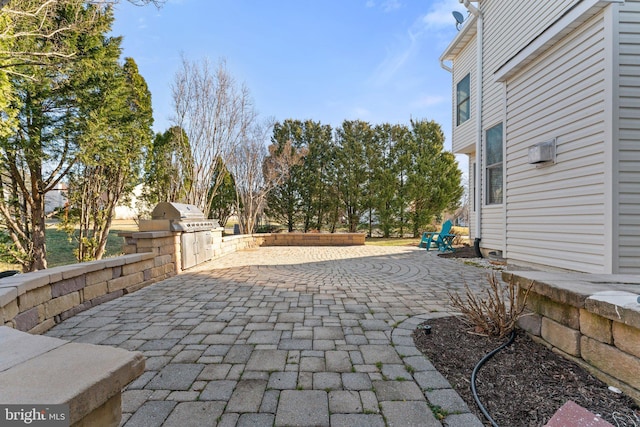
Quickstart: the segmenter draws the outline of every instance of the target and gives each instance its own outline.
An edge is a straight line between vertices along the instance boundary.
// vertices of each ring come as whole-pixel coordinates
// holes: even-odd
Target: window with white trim
[[[468,74],[456,85],[456,125],[460,125],[466,121],[470,118],[470,74]]]
[[[503,125],[500,123],[486,131],[486,201],[487,205],[498,204],[503,204]]]

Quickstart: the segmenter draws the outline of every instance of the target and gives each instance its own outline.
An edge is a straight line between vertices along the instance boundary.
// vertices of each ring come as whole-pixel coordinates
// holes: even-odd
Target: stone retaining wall
[[[12,276],[0,280],[0,324],[23,331],[39,334],[45,332],[56,324],[78,313],[177,274],[181,272],[180,234],[168,231],[152,231],[123,233],[126,255],[92,262],[62,266],[40,271]],[[230,253],[259,245],[261,239],[250,235],[222,237],[222,232],[213,235],[213,259]]]
[[[92,262],[57,267],[41,271],[16,275],[0,280],[0,324],[36,334],[44,332],[63,320],[99,304],[116,298],[177,274],[181,272],[180,232],[167,231],[124,232],[126,255]],[[212,231],[213,259],[238,251],[263,245],[315,246],[336,245],[363,245],[365,236],[361,233],[338,233],[334,234],[306,233],[293,233],[222,236],[221,229]]]
[[[65,319],[90,308],[174,275],[175,269],[170,256],[157,256],[152,253],[126,255],[103,260],[57,267],[45,270],[24,274],[20,274],[0,280],[0,324],[35,334],[44,332]]]
[[[266,246],[340,246],[365,245],[365,233],[268,233],[259,235],[264,239],[261,245]]]
[[[225,236],[220,238],[220,243],[216,245],[216,240],[214,237],[213,257],[214,259],[228,254],[247,249],[255,248],[262,245],[263,241],[262,235],[259,234],[255,235],[241,235]]]
[[[527,300],[527,308],[531,311],[519,320],[519,326],[535,338],[550,346],[557,352],[581,365],[608,384],[618,387],[640,404],[640,305],[637,300],[640,289],[640,276],[596,275],[569,273],[520,272],[503,272],[504,281],[514,280],[521,290],[533,286]]]

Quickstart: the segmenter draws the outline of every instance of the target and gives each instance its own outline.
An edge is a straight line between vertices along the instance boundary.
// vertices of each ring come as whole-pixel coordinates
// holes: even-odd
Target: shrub
[[[274,233],[278,232],[282,230],[282,227],[279,225],[266,224],[268,225],[264,225],[257,227],[255,233]]]
[[[466,296],[465,300],[457,293],[448,292],[451,304],[456,309],[461,312],[465,319],[470,325],[475,327],[475,333],[502,338],[508,335],[515,327],[518,320],[525,308],[526,300],[531,289],[532,283],[522,292],[518,294],[518,287],[512,280],[506,285],[502,285],[494,272],[488,275],[488,286],[480,293],[475,293],[465,284]]]

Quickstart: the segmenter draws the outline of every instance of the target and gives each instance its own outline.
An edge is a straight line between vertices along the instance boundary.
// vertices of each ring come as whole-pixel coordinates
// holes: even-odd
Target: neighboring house
[[[58,182],[58,184],[52,189],[46,193],[44,198],[45,204],[45,213],[50,214],[59,209],[66,207],[68,200],[67,198],[68,188],[67,184],[63,182]]]
[[[471,240],[477,239],[484,254],[493,251],[505,257],[510,264],[604,274],[640,274],[640,1],[620,0],[487,0],[475,1],[461,0],[470,12],[458,34],[441,57],[442,66],[453,73],[453,151],[469,155],[470,210]]]
[[[134,187],[133,191],[126,201],[121,201],[115,208],[114,219],[121,220],[134,220],[139,218],[143,214],[151,211],[153,207],[149,207],[142,197],[145,188],[144,184],[140,183]]]

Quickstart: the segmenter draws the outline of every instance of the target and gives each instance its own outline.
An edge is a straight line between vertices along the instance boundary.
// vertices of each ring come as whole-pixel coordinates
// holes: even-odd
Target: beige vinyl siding
[[[606,200],[605,195],[605,123],[604,24],[602,12],[579,27],[507,82],[506,157],[506,204],[506,255],[513,263],[531,263],[584,272],[603,273],[606,264],[605,241]],[[545,167],[528,164],[528,146],[557,137],[557,164]]]
[[[525,1],[485,0],[481,3],[484,11],[484,52],[483,56],[484,66],[484,88],[485,92],[483,122],[494,124],[499,122],[503,119],[502,92],[502,84],[494,82],[493,74],[507,61],[541,33],[570,7],[579,2],[579,0]]]
[[[530,1],[518,1],[486,0],[481,3],[484,15],[483,36],[483,131],[504,121],[504,89],[502,83],[495,82],[493,74],[510,58],[541,33],[565,11],[578,0]],[[505,251],[505,204],[501,205],[483,205],[482,214],[482,248]],[[482,176],[485,177],[486,158],[483,152]],[[485,203],[486,195],[483,183],[483,203]]]
[[[452,148],[455,153],[468,153],[475,150],[476,132],[475,134],[477,115],[477,91],[476,60],[477,56],[476,43],[475,37],[461,52],[456,59],[453,69],[453,112],[452,116],[453,134],[452,138],[453,144]],[[456,96],[457,84],[468,74],[470,74],[470,119],[456,127],[456,112],[457,101]]]
[[[620,43],[619,112],[620,116],[619,133],[619,156],[618,201],[619,205],[618,222],[619,242],[618,240],[619,260],[618,272],[624,274],[640,274],[640,2],[628,0],[621,8],[619,29]]]

